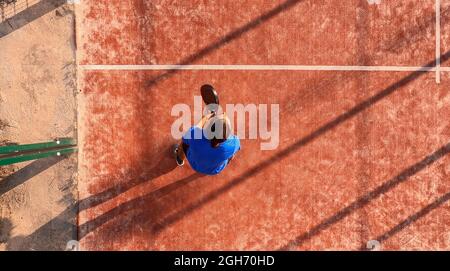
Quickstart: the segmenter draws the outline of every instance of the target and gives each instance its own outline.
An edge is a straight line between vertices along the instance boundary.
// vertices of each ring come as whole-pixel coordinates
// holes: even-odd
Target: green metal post
[[[76,143],[74,139],[68,138],[60,139],[50,142],[48,142],[33,144],[0,146],[0,166],[3,166],[22,162],[44,158],[54,156],[59,156],[72,153],[77,151]]]

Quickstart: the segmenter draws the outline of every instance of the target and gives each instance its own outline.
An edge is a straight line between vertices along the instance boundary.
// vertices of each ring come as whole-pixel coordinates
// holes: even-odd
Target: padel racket
[[[202,86],[201,87],[201,94],[202,98],[208,109],[209,110],[214,114],[217,112],[219,104],[219,97],[216,90],[211,85],[207,84],[206,84]]]

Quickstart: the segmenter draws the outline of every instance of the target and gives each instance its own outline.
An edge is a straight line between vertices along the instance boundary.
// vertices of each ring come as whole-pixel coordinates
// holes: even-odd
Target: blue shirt
[[[218,147],[214,148],[211,145],[211,141],[206,138],[201,128],[194,126],[187,131],[183,137],[183,142],[189,146],[187,151],[186,156],[192,168],[201,173],[209,175],[215,175],[221,172],[227,165],[230,158],[234,156],[236,152],[240,150],[240,141],[238,137],[234,135],[229,136],[226,141],[220,143]],[[195,139],[194,134],[202,138]]]

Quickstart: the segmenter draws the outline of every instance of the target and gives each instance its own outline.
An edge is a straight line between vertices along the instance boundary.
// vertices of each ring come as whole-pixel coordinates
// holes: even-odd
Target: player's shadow
[[[67,3],[67,0],[41,0],[16,14],[9,16],[5,11],[8,6],[5,7],[0,10],[2,13],[0,16],[7,18],[0,23],[0,38],[1,38],[19,29],[35,20],[48,13]],[[28,1],[20,0],[15,3],[17,4],[26,5]],[[9,4],[10,7],[15,4]]]
[[[138,227],[142,229],[147,229],[158,224],[165,216],[187,200],[185,191],[182,188],[205,175],[198,173],[194,173],[186,177],[176,181],[149,193],[144,196],[135,198],[116,207],[106,212],[91,220],[79,225],[79,239],[83,238],[88,234],[94,231],[101,226],[109,222],[97,237],[101,240],[107,240],[108,236],[112,238],[117,237],[119,232],[129,232],[128,227]]]
[[[139,172],[138,176],[133,177],[126,181],[121,183],[101,192],[79,201],[79,212],[96,206],[118,196],[119,195],[143,183],[150,181],[168,173],[174,170],[177,166],[174,158],[171,154],[172,146],[166,146],[159,151],[163,155],[147,157],[147,160],[158,160],[157,166],[149,167],[142,167],[144,168],[142,172]]]

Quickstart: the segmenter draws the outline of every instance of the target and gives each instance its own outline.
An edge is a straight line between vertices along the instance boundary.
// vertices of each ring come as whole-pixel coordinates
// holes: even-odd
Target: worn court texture
[[[79,238],[83,249],[92,250],[355,250],[364,249],[368,240],[379,240],[383,250],[450,250],[450,72],[441,72],[441,84],[436,84],[436,72],[355,71],[149,70],[114,70],[83,69],[84,65],[221,64],[259,65],[434,66],[436,57],[435,0],[381,1],[381,5],[369,5],[367,0],[212,1],[81,0],[77,7],[77,23],[79,71],[79,185],[80,189]],[[274,151],[260,151],[261,140],[241,140],[242,148],[235,160],[222,174],[213,177],[197,174],[187,166],[176,169],[169,149],[176,141],[171,137],[170,128],[175,118],[170,113],[174,104],[185,103],[193,107],[194,97],[203,83],[210,83],[219,90],[223,103],[280,104],[280,146]],[[450,0],[441,0],[441,61],[443,67],[449,67],[450,35]]]

